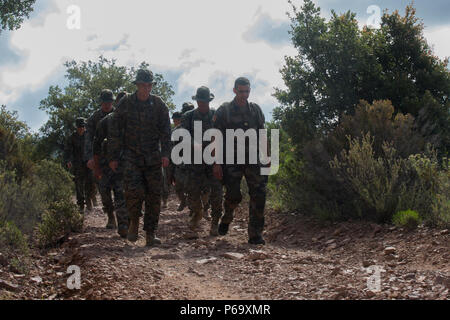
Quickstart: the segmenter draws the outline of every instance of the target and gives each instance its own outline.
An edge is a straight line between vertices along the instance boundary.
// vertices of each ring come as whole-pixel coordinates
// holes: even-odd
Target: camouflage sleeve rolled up
[[[161,149],[161,156],[164,157],[170,158],[171,148],[171,132],[169,112],[167,107],[165,103],[161,100],[160,100],[163,104],[162,111],[160,114],[160,118],[158,124],[159,124],[159,128]]]
[[[94,115],[92,115],[87,121],[86,129],[85,134],[84,155],[84,160],[87,161],[93,158],[93,141],[95,133],[96,127],[95,121],[94,119]]]

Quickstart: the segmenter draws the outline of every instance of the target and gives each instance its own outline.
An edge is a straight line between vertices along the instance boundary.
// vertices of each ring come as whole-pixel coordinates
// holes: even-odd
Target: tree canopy
[[[83,62],[69,61],[65,63],[68,85],[63,88],[57,85],[49,88],[48,96],[40,102],[40,109],[46,111],[50,118],[40,129],[42,136],[40,149],[43,156],[59,156],[62,152],[66,137],[75,129],[75,120],[78,116],[87,118],[100,107],[99,98],[102,89],[111,89],[116,96],[120,91],[134,92],[136,87],[133,83],[137,69],[130,67],[117,65],[115,60],[109,60],[100,55],[98,61],[91,61]],[[154,76],[155,82],[152,93],[160,96],[166,103],[171,111],[175,108],[172,99],[174,92],[171,85],[165,81],[162,75],[156,73]],[[149,68],[149,63],[142,62],[138,68]]]
[[[450,75],[448,67],[448,59],[441,60],[434,55],[423,34],[424,26],[416,16],[416,12],[412,5],[406,7],[405,15],[401,16],[397,11],[389,13],[385,10],[379,29],[365,27],[360,29],[354,13],[349,11],[339,16],[334,10],[329,21],[320,16],[320,9],[310,0],[305,0],[299,11],[291,2],[294,13],[291,17],[291,37],[298,54],[293,57],[286,57],[281,73],[287,90],[276,89],[275,96],[282,105],[274,110],[274,118],[281,123],[296,144],[302,145],[314,137],[330,132],[340,121],[344,114],[353,114],[360,99],[372,103],[377,100],[391,100],[396,112],[408,113],[416,118],[421,131],[435,143],[437,147],[447,152],[450,148],[450,115],[449,111]]]
[[[30,13],[33,11],[33,6],[36,0],[0,0],[0,34],[2,30],[14,30],[19,29],[25,18],[28,18]]]

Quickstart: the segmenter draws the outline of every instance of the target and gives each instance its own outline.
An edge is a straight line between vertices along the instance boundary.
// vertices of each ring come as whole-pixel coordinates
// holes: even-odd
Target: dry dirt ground
[[[267,211],[265,238],[268,243],[264,246],[254,246],[247,244],[247,224],[248,208],[243,205],[237,210],[236,217],[227,236],[209,237],[209,222],[202,220],[202,232],[198,239],[186,239],[187,211],[177,212],[177,200],[172,196],[166,209],[161,214],[158,235],[164,243],[159,247],[145,248],[144,232],[140,229],[140,238],[135,244],[121,239],[115,231],[105,229],[106,217],[99,206],[85,216],[84,233],[72,235],[60,248],[33,253],[33,265],[29,274],[22,275],[0,266],[0,297],[15,299],[263,299],[448,299],[450,286],[449,240],[450,236],[448,230],[429,229],[422,227],[415,231],[408,232],[394,227],[357,222],[337,223],[325,225],[306,217]],[[81,289],[67,289],[68,274],[66,269],[71,265],[79,265],[81,273]],[[380,282],[376,282],[374,271],[379,270]]]

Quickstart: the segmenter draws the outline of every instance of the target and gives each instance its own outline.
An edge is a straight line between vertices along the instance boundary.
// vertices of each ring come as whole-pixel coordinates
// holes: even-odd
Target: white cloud
[[[57,9],[45,13],[45,17],[38,16],[39,24],[31,20],[24,23],[21,29],[11,33],[11,46],[17,50],[26,53],[22,64],[0,67],[0,102],[7,103],[17,100],[24,88],[35,91],[57,72],[61,72],[62,62],[72,59],[79,61],[91,59],[95,61],[101,53],[110,58],[116,58],[120,64],[135,66],[143,60],[151,63],[151,67],[157,70],[183,71],[174,84],[177,88],[175,102],[193,94],[198,86],[207,84],[216,95],[215,105],[232,97],[233,80],[240,75],[250,75],[256,82],[250,99],[263,105],[267,116],[271,108],[277,104],[271,95],[274,87],[284,87],[279,71],[283,64],[285,55],[294,55],[297,51],[290,45],[274,47],[265,42],[247,42],[243,35],[264,14],[276,21],[288,21],[286,14],[290,7],[287,1],[265,0],[191,0],[144,1],[140,0],[115,1],[111,0],[53,0],[53,5]],[[441,57],[450,55],[450,49],[446,36],[450,30],[446,27],[426,32],[429,42],[435,45],[436,53]],[[78,5],[81,10],[81,30],[70,30],[65,26],[68,18],[67,9],[70,5]]]
[[[17,99],[22,87],[37,89],[67,59],[85,60],[97,58],[100,54],[117,59],[119,63],[135,66],[144,59],[157,69],[185,69],[177,82],[178,89],[182,91],[193,90],[200,85],[209,85],[208,81],[218,74],[228,75],[226,81],[230,89],[226,94],[218,93],[216,101],[231,98],[231,88],[234,78],[243,74],[251,74],[257,79],[263,80],[267,87],[258,89],[264,96],[253,97],[261,103],[276,103],[270,95],[273,87],[283,85],[278,70],[285,54],[294,54],[293,50],[288,46],[275,49],[264,43],[247,43],[242,36],[263,12],[272,18],[288,20],[285,14],[289,7],[287,2],[267,0],[225,1],[198,0],[192,1],[173,0],[157,1],[127,0],[126,4],[122,1],[101,0],[91,1],[58,0],[53,2],[60,12],[50,12],[38,26],[31,21],[24,23],[21,29],[12,34],[11,41],[13,47],[26,52],[26,59],[22,65],[11,68],[3,68],[0,83],[3,87],[0,98],[7,102]],[[81,30],[69,30],[66,26],[68,6],[76,4],[81,8]],[[114,51],[100,50],[117,47]]]

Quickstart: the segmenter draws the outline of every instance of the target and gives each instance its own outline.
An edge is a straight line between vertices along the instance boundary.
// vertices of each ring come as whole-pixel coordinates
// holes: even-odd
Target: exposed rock
[[[206,259],[197,260],[196,263],[201,265],[213,262],[217,260],[217,258],[213,257]]]
[[[386,247],[384,250],[384,254],[386,255],[390,255],[395,254],[396,250],[396,248],[391,246],[392,247]]]
[[[0,278],[0,288],[5,289],[9,291],[13,291],[15,292],[19,291],[19,287],[20,288],[17,284],[14,284],[8,281],[2,280]]]
[[[180,259],[180,256],[174,253],[169,253],[167,254],[157,254],[152,256],[151,258],[154,260],[175,260]]]
[[[243,258],[244,256],[244,255],[240,253],[226,252],[228,253],[223,253],[222,256],[229,259],[235,260],[239,260]]]

